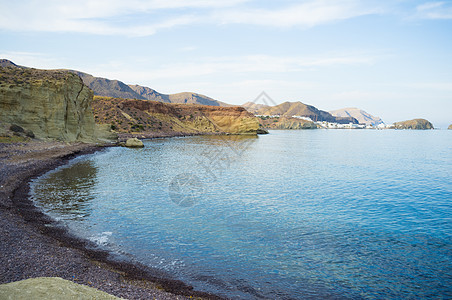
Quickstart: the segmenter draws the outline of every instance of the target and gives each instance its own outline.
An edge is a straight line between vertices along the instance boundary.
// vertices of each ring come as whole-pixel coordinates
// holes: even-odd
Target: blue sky
[[[173,93],[185,91],[197,92],[235,105],[254,100],[263,90],[277,103],[288,101],[301,101],[324,110],[331,110],[346,107],[358,107],[380,117],[387,123],[420,117],[429,119],[437,127],[445,127],[452,122],[452,1],[403,1],[311,0],[305,1],[199,0],[171,1],[155,0],[143,1],[139,0],[19,1],[0,0],[0,57],[9,59],[18,64],[39,68],[72,68],[98,76],[151,87],[162,93]]]

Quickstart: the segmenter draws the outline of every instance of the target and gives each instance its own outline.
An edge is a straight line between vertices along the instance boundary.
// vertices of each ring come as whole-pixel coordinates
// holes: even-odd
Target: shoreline
[[[30,180],[67,163],[77,156],[94,153],[110,147],[79,143],[69,145],[64,143],[32,141],[27,143],[0,144],[0,253],[0,284],[36,277],[58,277],[95,288],[116,296],[128,299],[187,299],[191,297],[206,299],[224,299],[215,295],[195,290],[181,281],[169,278],[168,274],[138,263],[114,260],[108,251],[96,249],[94,243],[73,235],[57,222],[39,210],[30,199]],[[155,136],[151,138],[169,137],[171,136]]]

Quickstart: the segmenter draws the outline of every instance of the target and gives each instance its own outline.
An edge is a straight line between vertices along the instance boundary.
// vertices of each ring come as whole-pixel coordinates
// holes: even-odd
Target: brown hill
[[[148,136],[170,134],[202,134],[209,133],[256,134],[259,127],[259,123],[258,119],[241,107],[224,107],[190,104],[172,104],[149,100],[127,99],[95,96],[93,103],[93,110],[97,124],[109,124],[112,129],[119,133],[133,133],[144,136]]]
[[[275,115],[287,117],[297,116],[310,118],[313,121],[321,121],[334,122],[338,123],[345,124],[351,123],[358,124],[358,122],[355,118],[351,117],[334,117],[329,113],[325,111],[320,110],[311,105],[307,105],[301,102],[285,102],[276,106],[268,107],[264,107],[258,110],[256,114],[259,115]]]
[[[414,120],[410,120],[399,122],[394,123],[395,130],[396,129],[410,129],[421,130],[434,129],[433,125],[428,120],[422,119],[412,119]]]

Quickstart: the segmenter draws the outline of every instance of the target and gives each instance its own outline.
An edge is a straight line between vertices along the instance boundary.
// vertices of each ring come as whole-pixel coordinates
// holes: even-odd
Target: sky
[[[357,107],[383,119],[387,123],[417,118],[427,118],[437,127],[443,128],[452,123],[452,1],[398,0],[365,1],[351,0],[309,0],[305,1],[205,0],[79,0],[75,1],[45,0],[0,0],[0,58],[10,59],[17,64],[42,69],[64,68],[78,70],[97,76],[150,87],[162,93],[195,92],[232,104],[242,104],[256,99],[263,90],[277,104],[287,101],[300,101],[326,111],[347,107]]]

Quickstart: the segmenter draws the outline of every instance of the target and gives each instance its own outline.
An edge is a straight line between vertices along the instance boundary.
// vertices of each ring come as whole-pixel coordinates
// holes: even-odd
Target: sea
[[[115,147],[93,154],[82,156],[34,180],[31,184],[32,197],[37,206],[73,233],[94,243],[99,248],[109,250],[113,257],[147,265],[174,279],[181,280],[199,290],[234,299],[452,299],[452,130],[286,130],[258,136],[200,136],[146,140],[144,148],[138,149]]]

